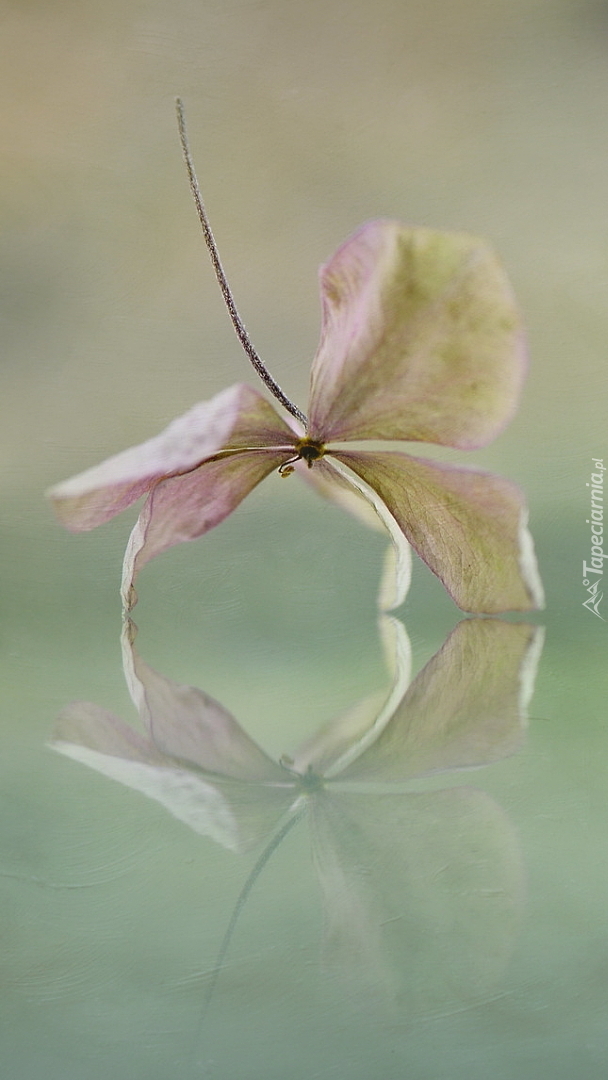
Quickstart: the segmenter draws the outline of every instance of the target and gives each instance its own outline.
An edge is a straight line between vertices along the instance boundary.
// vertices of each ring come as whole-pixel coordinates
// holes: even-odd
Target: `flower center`
[[[312,440],[305,438],[296,445],[296,449],[298,453],[298,458],[304,459],[307,463],[309,468],[312,467],[313,462],[323,456],[325,452],[325,447],[321,444]]]
[[[325,785],[323,776],[314,771],[312,764],[309,764],[305,773],[299,773],[293,767],[295,762],[290,756],[285,754],[279,759],[279,763],[296,781],[298,786],[306,792],[312,792],[322,790]]]
[[[294,471],[293,464],[300,460],[305,460],[309,468],[312,468],[313,463],[324,455],[325,451],[324,445],[304,437],[295,445],[296,455],[281,465],[278,471],[282,477],[289,476]]]
[[[312,765],[310,763],[305,774],[299,774],[298,779],[298,786],[302,788],[305,792],[313,792],[321,790],[324,788],[324,781],[322,776],[314,772]]]

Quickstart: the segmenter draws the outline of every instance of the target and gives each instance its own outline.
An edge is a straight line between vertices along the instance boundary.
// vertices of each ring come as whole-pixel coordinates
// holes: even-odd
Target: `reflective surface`
[[[58,1075],[163,1075],[177,1067],[184,1076],[280,1075],[288,1054],[293,1076],[383,1070],[389,1076],[411,1067],[457,1076],[500,1067],[508,1077],[545,1061],[558,1071],[565,1044],[593,1060],[603,1040],[603,947],[605,866],[599,857],[605,825],[605,735],[601,707],[601,658],[592,637],[569,657],[556,631],[550,629],[527,724],[518,706],[522,663],[527,697],[531,688],[530,624],[481,622],[502,631],[493,651],[474,646],[452,654],[449,643],[476,630],[477,620],[461,622],[442,649],[438,628],[417,604],[419,632],[411,632],[414,670],[421,672],[405,692],[407,651],[402,644],[393,690],[387,685],[371,610],[378,551],[367,582],[370,595],[351,602],[351,622],[332,621],[330,638],[314,641],[305,620],[297,638],[279,641],[262,628],[252,643],[257,679],[240,642],[230,642],[235,615],[217,614],[220,597],[230,601],[240,584],[215,583],[202,607],[184,622],[183,599],[170,603],[171,620],[149,602],[136,646],[155,660],[158,676],[141,659],[138,679],[154,689],[151,725],[157,749],[151,752],[124,683],[116,634],[118,619],[98,620],[96,638],[84,613],[59,635],[49,634],[32,649],[48,666],[24,686],[25,650],[15,657],[21,680],[8,699],[15,719],[6,726],[3,898],[8,931],[3,949],[8,1026],[3,1051],[11,1069]],[[181,681],[195,676],[228,705],[212,709],[212,741],[205,725],[209,698],[186,699],[164,671]],[[97,704],[89,713],[61,699],[67,678]],[[72,748],[70,761],[44,744],[59,737]],[[363,548],[344,539],[342,557],[361,559]],[[308,685],[301,670],[303,639],[311,666]],[[292,586],[304,589],[307,570],[294,571]],[[291,670],[275,683],[277,657]],[[73,665],[61,668],[60,653],[70,648]],[[308,768],[333,777],[316,783]],[[126,743],[129,730],[142,732],[138,742]]]
[[[134,626],[128,622],[123,633],[123,662],[130,693],[145,730],[141,735],[92,703],[74,703],[61,716],[52,744],[58,751],[153,798],[196,832],[241,855],[264,840],[266,844],[239,896],[209,981],[207,1004],[224,969],[230,940],[253,885],[275,851],[302,817],[308,819],[314,864],[321,893],[327,970],[348,968],[350,993],[363,981],[359,996],[385,997],[411,1014],[485,997],[510,955],[522,905],[522,867],[516,837],[507,816],[485,793],[465,787],[417,792],[415,783],[442,773],[483,766],[514,752],[520,746],[543,633],[528,625],[478,619],[461,621],[443,647],[409,686],[410,648],[402,623],[384,617],[381,623],[395,680],[386,701],[374,696],[357,704],[288,757],[275,763],[254,744],[231,715],[201,691],[170,682],[146,666],[133,649]]]
[[[282,1078],[601,1078],[605,1075],[607,994],[606,599],[589,609],[591,493],[600,458],[607,465],[605,190],[608,21],[602,3],[341,4],[158,3],[16,5],[3,20],[6,167],[2,202],[6,356],[3,379],[2,668],[0,879],[2,922],[2,1074],[14,1078]],[[529,330],[531,369],[519,415],[495,444],[465,460],[517,481],[526,493],[548,605],[539,616],[499,620],[495,644],[481,642],[419,560],[400,617],[410,638],[413,682],[406,677],[407,645],[395,622],[382,643],[374,612],[385,542],[296,482],[272,476],[229,521],[200,541],[165,554],[140,575],[136,670],[124,637],[128,683],[121,667],[119,577],[131,517],[87,536],[68,536],[55,525],[41,497],[44,487],[154,434],[181,411],[249,375],[216,292],[189,198],[174,128],[173,96],[186,98],[193,150],[225,265],[253,341],[282,385],[302,405],[318,332],[317,267],[362,220],[382,215],[437,228],[463,228],[490,238],[506,262]],[[533,697],[529,699],[540,624],[547,630]],[[174,686],[202,687],[193,713]],[[145,711],[137,694],[153,684],[162,701]]]

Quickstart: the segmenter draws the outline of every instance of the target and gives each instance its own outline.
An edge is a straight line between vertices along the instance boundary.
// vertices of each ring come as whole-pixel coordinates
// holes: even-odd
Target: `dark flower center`
[[[323,776],[314,771],[312,764],[309,764],[305,773],[299,773],[293,768],[294,762],[292,758],[288,755],[283,755],[279,760],[279,764],[292,776],[294,777],[299,787],[306,792],[312,792],[321,790],[325,786]]]
[[[298,458],[304,459],[307,463],[309,468],[312,467],[313,462],[324,455],[325,449],[323,445],[312,440],[305,438],[296,445],[296,450],[298,454]]]
[[[285,477],[290,475],[294,471],[293,464],[299,460],[305,460],[310,469],[314,462],[323,456],[325,452],[325,448],[322,444],[306,438],[304,438],[297,443],[295,447],[296,455],[281,465],[278,470],[281,476]]]
[[[298,780],[298,784],[305,792],[312,792],[322,790],[324,787],[324,780],[322,776],[314,772],[312,765],[309,765],[305,774],[299,774]]]

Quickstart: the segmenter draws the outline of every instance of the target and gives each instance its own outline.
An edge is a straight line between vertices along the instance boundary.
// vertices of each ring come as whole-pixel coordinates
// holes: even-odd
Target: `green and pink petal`
[[[397,222],[380,220],[367,223],[345,242],[321,271],[322,327],[320,344],[312,366],[309,436],[321,442],[369,439],[421,441],[468,449],[483,446],[497,435],[514,414],[525,370],[525,353],[520,319],[509,281],[491,249],[482,240],[468,235],[405,227]]]

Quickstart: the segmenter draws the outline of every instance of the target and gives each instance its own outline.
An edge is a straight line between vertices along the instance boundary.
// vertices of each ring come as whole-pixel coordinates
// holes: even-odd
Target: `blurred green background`
[[[484,773],[484,784],[515,819],[530,879],[529,926],[514,963],[508,1008],[482,1030],[469,1016],[413,1043],[398,1027],[383,1041],[357,1028],[362,1075],[403,1076],[571,1076],[574,1060],[586,1077],[604,1076],[607,947],[605,915],[606,624],[582,607],[591,456],[608,459],[607,397],[608,287],[608,6],[601,0],[309,0],[20,2],[0,8],[3,169],[0,182],[3,361],[1,446],[3,843],[9,1031],[6,1069],[9,1076],[171,1076],[173,1046],[195,1023],[196,1007],[183,1015],[174,994],[164,1039],[157,1022],[166,1005],[163,962],[176,974],[221,938],[222,917],[241,884],[246,868],[126,792],[46,750],[56,713],[72,698],[87,698],[131,716],[119,666],[119,573],[133,512],[88,536],[69,536],[55,523],[42,495],[45,487],[153,434],[194,403],[241,379],[256,384],[229,324],[200,236],[177,140],[173,98],[184,98],[194,158],[226,270],[251,337],[278,381],[303,408],[318,332],[317,268],[359,223],[378,216],[483,235],[497,246],[515,286],[528,330],[532,366],[518,416],[492,447],[464,458],[517,480],[526,491],[547,599],[547,642],[527,752]],[[164,555],[142,573],[137,613],[142,653],[166,675],[195,683],[220,699],[276,755],[384,680],[373,609],[384,543],[292,480],[272,477],[209,538]],[[304,1057],[289,1075],[355,1076],[345,1033],[353,1019],[341,1014],[317,1057],[308,1037],[319,1017],[278,993],[296,946],[267,978],[268,1010],[240,1065],[222,1034],[210,1076],[286,1076],[274,1024]],[[439,646],[459,612],[419,562],[404,610],[417,667]],[[313,884],[289,914],[273,912],[297,939],[316,918]],[[100,882],[107,858],[111,897],[54,889],[51,883]],[[227,893],[200,891],[203,857]],[[195,938],[208,910],[216,921],[204,944]]]

